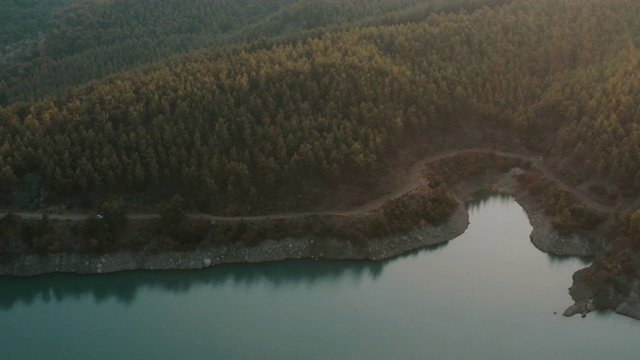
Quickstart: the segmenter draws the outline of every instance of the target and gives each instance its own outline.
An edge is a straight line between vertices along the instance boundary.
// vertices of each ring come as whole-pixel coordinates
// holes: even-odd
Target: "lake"
[[[465,234],[449,243],[385,261],[322,261],[304,260],[273,263],[222,266],[198,271],[134,272],[89,276],[57,274],[28,278],[0,277],[0,359],[356,359],[640,359],[640,322],[609,312],[566,318],[560,315],[572,302],[567,290],[572,285],[571,274],[589,264],[577,258],[559,258],[540,252],[529,240],[531,227],[522,208],[511,197],[492,197],[469,205],[470,225]]]

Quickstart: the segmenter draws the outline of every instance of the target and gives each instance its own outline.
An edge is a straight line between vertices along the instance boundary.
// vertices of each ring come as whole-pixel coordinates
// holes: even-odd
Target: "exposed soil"
[[[118,252],[101,255],[81,254],[65,254],[29,255],[0,265],[0,275],[30,276],[55,272],[68,272],[84,274],[144,269],[152,270],[163,269],[197,269],[221,264],[236,263],[251,263],[303,258],[344,259],[363,259],[378,260],[390,258],[418,248],[439,244],[460,236],[468,227],[468,213],[460,205],[448,222],[439,226],[431,226],[413,230],[407,233],[367,242],[363,247],[340,239],[315,237],[295,238],[286,238],[278,241],[266,240],[255,246],[246,246],[242,243],[186,252],[149,253],[144,251],[135,253],[129,252]]]
[[[190,217],[217,221],[235,221],[242,220],[249,221],[253,220],[302,218],[307,216],[322,215],[350,216],[368,212],[378,207],[387,201],[398,197],[409,192],[424,183],[421,171],[428,164],[458,155],[468,153],[493,154],[508,158],[530,161],[546,176],[564,190],[571,193],[588,207],[594,210],[609,213],[614,209],[591,199],[584,192],[565,183],[542,164],[542,158],[538,156],[520,153],[506,152],[491,149],[475,148],[473,149],[460,149],[441,152],[425,157],[416,163],[407,171],[396,177],[395,185],[384,194],[363,204],[346,209],[338,210],[285,213],[251,216],[220,216],[196,213],[189,214]],[[52,213],[48,217],[53,220],[70,220],[77,221],[89,218],[92,214]],[[127,215],[131,220],[146,220],[160,218],[159,214],[153,213],[137,213]],[[15,215],[25,218],[36,219],[42,217],[42,212],[16,212]],[[4,212],[0,216],[5,216]]]
[[[329,237],[313,237],[287,238],[276,241],[266,240],[255,246],[247,246],[241,243],[183,252],[176,251],[156,253],[147,251],[131,252],[115,252],[102,255],[82,254],[67,254],[29,255],[0,262],[0,275],[30,276],[54,272],[97,273],[144,269],[195,269],[230,263],[251,263],[301,258],[346,259],[362,259],[379,260],[391,258],[415,249],[444,243],[461,235],[468,226],[469,216],[464,205],[478,191],[511,194],[527,213],[533,229],[531,236],[532,243],[542,251],[559,255],[576,256],[593,256],[607,251],[609,242],[599,231],[584,232],[567,236],[558,233],[553,227],[550,218],[545,214],[539,201],[518,186],[516,177],[526,171],[516,168],[506,173],[490,172],[456,184],[455,191],[459,206],[447,222],[438,226],[425,226],[400,234],[378,239],[372,239],[360,244]],[[236,217],[224,217],[201,214],[189,214],[195,218],[203,218],[213,221],[257,220],[300,217],[312,215],[332,215],[355,216],[369,212],[389,200],[409,192],[426,182],[420,171],[429,163],[468,152],[486,153],[533,162],[535,167],[548,179],[583,202],[586,207],[598,212],[611,213],[611,207],[593,200],[585,193],[568,185],[546,168],[539,157],[523,154],[504,152],[487,149],[466,149],[443,152],[424,158],[409,169],[395,188],[385,195],[349,209],[318,212]],[[568,308],[564,315],[583,314],[594,310],[593,295],[580,279],[582,269],[575,275],[571,295],[577,303]],[[637,281],[631,284],[628,297],[619,301],[616,312],[640,319],[640,285]],[[50,214],[50,220],[78,221],[88,218],[89,214],[64,214]],[[130,219],[141,220],[157,218],[158,214],[131,214]],[[42,213],[17,213],[16,215],[27,218],[39,218]]]

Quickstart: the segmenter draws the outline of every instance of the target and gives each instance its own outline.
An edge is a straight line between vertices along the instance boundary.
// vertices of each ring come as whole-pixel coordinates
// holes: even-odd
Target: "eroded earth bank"
[[[609,214],[597,205],[591,207],[580,203],[580,194],[572,194],[562,182],[544,175],[545,169],[532,157],[496,152],[451,152],[446,156],[435,156],[432,162],[421,161],[418,176],[422,179],[403,194],[361,214],[335,215],[306,215],[292,223],[281,223],[292,219],[260,217],[256,222],[272,222],[300,227],[301,232],[279,233],[271,239],[268,232],[262,234],[262,241],[246,241],[246,237],[231,236],[227,243],[212,245],[212,231],[204,232],[204,239],[190,248],[145,247],[120,250],[77,252],[31,253],[5,258],[0,261],[0,275],[29,276],[57,272],[67,272],[85,274],[147,269],[196,269],[230,263],[250,263],[303,258],[326,259],[360,259],[379,260],[391,258],[416,249],[445,243],[463,234],[469,223],[469,215],[465,204],[479,194],[507,194],[513,196],[526,212],[532,226],[531,241],[540,250],[554,255],[588,257],[596,259],[597,270],[593,266],[576,272],[570,293],[576,303],[567,309],[563,315],[585,314],[596,309],[611,309],[621,314],[640,319],[640,285],[634,277],[626,276],[627,282],[593,281],[601,271],[602,264],[615,249],[605,235],[611,220]],[[386,225],[385,230],[376,232],[384,236],[367,236],[383,222],[392,221],[389,214],[401,207],[411,205],[419,212],[421,206],[432,206],[433,202],[422,200],[437,198],[442,201],[438,196],[456,203],[446,213],[446,221],[434,221],[433,209],[427,210],[431,218],[422,218],[416,211],[399,215],[415,218],[410,228]],[[585,213],[570,229],[564,228],[558,203],[580,209]],[[56,228],[57,236],[71,236],[76,220],[48,219],[47,224]],[[318,223],[334,225],[344,229],[339,232],[315,231]],[[204,223],[215,224],[221,221],[202,218],[196,219],[200,227]],[[152,220],[130,220],[136,229],[138,225]],[[368,229],[359,233],[346,231],[351,227]],[[387,235],[390,228],[402,230]],[[7,214],[1,226],[7,228]],[[240,225],[252,219],[239,219]],[[442,183],[448,184],[445,195],[443,188]],[[435,212],[436,217],[442,217],[441,212]],[[144,236],[154,236],[147,231]]]

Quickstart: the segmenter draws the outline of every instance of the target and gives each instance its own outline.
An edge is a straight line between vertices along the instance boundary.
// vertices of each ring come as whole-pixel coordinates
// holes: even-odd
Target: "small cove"
[[[64,358],[69,359],[129,359],[218,358],[223,359],[288,358],[461,359],[465,358],[520,359],[604,359],[636,359],[640,353],[637,341],[640,330],[640,322],[611,313],[592,313],[586,318],[565,318],[560,315],[572,302],[567,290],[573,273],[589,264],[579,259],[553,257],[539,251],[528,241],[531,229],[524,211],[511,197],[494,196],[470,205],[470,227],[464,234],[451,242],[384,261],[323,261],[303,260],[261,264],[229,265],[196,271],[134,272],[87,276],[55,274],[29,278],[0,278],[0,359]]]

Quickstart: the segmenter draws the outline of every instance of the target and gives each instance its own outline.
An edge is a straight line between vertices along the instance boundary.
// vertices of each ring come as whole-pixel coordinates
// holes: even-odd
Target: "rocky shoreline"
[[[161,270],[200,269],[223,264],[268,262],[303,258],[340,260],[344,259],[365,260],[382,260],[392,258],[414,250],[445,243],[463,234],[469,225],[469,216],[465,204],[477,191],[512,195],[526,212],[533,228],[530,238],[533,244],[542,251],[561,256],[591,257],[606,251],[608,243],[604,237],[596,232],[567,236],[560,235],[553,227],[551,221],[536,200],[519,190],[515,177],[525,170],[513,169],[505,174],[492,173],[459,183],[455,188],[459,205],[449,220],[441,225],[418,228],[406,233],[368,241],[365,245],[355,246],[350,242],[333,238],[308,237],[300,238],[286,238],[278,241],[266,240],[255,246],[246,246],[241,243],[231,245],[185,252],[119,252],[100,255],[82,254],[66,254],[30,255],[0,263],[0,276],[33,276],[55,272],[85,274],[96,274],[135,270]],[[574,284],[569,291],[576,303],[563,312],[566,317],[580,313],[585,317],[588,312],[596,310],[589,292],[579,280],[579,271],[574,276]],[[629,297],[614,310],[620,314],[640,319],[640,283],[634,283]]]
[[[406,233],[368,241],[365,245],[355,246],[350,242],[335,238],[310,236],[301,238],[290,237],[276,241],[266,240],[254,246],[247,246],[242,243],[225,246],[181,252],[176,251],[155,253],[147,251],[135,252],[116,252],[99,255],[91,254],[69,254],[65,253],[38,255],[28,255],[5,262],[0,262],[0,276],[34,276],[51,273],[96,274],[136,270],[165,270],[200,269],[223,264],[268,262],[302,258],[336,260],[382,260],[392,258],[417,249],[439,245],[456,238],[465,232],[469,224],[469,215],[464,204],[477,192],[484,191],[510,193],[515,186],[512,172],[505,175],[491,175],[460,183],[455,189],[458,206],[448,221],[438,226],[428,226],[414,229]]]
[[[232,245],[185,252],[146,253],[119,252],[100,255],[82,254],[66,254],[30,255],[14,259],[6,263],[0,264],[0,276],[32,276],[58,272],[84,274],[94,274],[133,270],[160,270],[199,269],[223,264],[267,262],[303,258],[340,260],[344,259],[369,260],[381,260],[398,256],[412,250],[444,243],[461,235],[466,229],[469,223],[468,213],[461,204],[447,222],[438,226],[429,226],[413,230],[406,233],[370,241],[364,246],[355,246],[349,242],[333,238],[308,237],[304,238],[286,238],[278,241],[266,240],[255,246],[248,247],[241,243]]]

